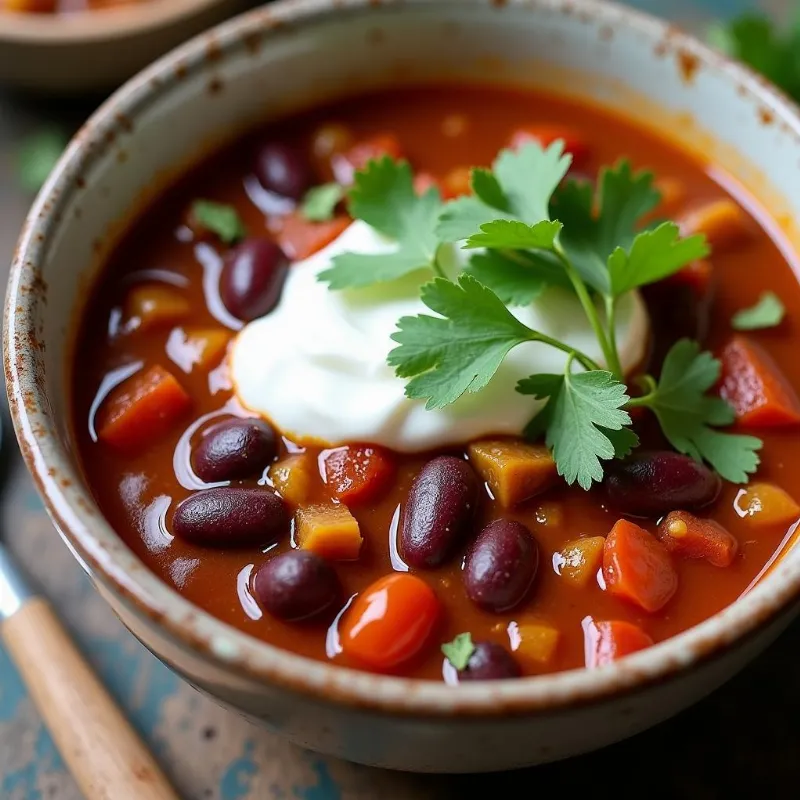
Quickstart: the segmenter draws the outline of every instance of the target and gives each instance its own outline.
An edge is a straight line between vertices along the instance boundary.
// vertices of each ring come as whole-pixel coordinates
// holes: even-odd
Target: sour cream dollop
[[[406,453],[457,444],[488,435],[519,434],[542,403],[514,391],[518,380],[534,373],[562,373],[567,355],[542,343],[525,343],[513,349],[484,390],[463,396],[445,409],[429,411],[423,401],[409,400],[404,394],[405,383],[386,362],[387,354],[397,344],[390,339],[400,317],[432,312],[420,302],[419,286],[427,277],[418,273],[394,282],[357,290],[333,291],[316,279],[338,253],[351,252],[378,254],[392,252],[396,247],[363,221],[355,221],[330,245],[291,268],[278,306],[269,314],[246,325],[234,340],[230,360],[232,382],[240,404],[275,424],[285,434],[300,439],[316,439],[333,445],[349,442],[368,442]],[[600,347],[576,297],[564,290],[551,287],[530,305],[510,309],[522,323],[571,345],[603,364]],[[622,367],[628,372],[642,361],[648,341],[649,323],[645,306],[635,291],[621,300],[615,325]],[[447,256],[455,272],[468,256],[456,245]]]

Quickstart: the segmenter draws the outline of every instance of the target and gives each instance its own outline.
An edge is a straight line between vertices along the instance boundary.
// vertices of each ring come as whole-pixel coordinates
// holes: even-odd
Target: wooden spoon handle
[[[5,644],[20,673],[60,752],[81,789],[88,800],[179,800],[146,747],[82,657],[56,617],[48,602],[36,596],[26,601],[0,628]]]

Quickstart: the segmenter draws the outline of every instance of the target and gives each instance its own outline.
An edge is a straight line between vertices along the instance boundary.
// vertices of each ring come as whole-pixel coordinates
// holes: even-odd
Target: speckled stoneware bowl
[[[800,552],[789,552],[749,593],[728,609],[680,636],[601,669],[457,687],[361,673],[295,656],[238,632],[193,606],[149,571],[118,538],[98,510],[77,463],[69,426],[68,381],[76,321],[100,262],[124,223],[169,176],[254,120],[283,114],[337,95],[402,80],[445,78],[539,85],[602,103],[707,155],[750,188],[794,244],[799,240],[789,221],[800,217],[800,119],[795,108],[774,90],[667,25],[617,6],[582,0],[311,0],[279,3],[241,17],[182,47],[130,82],[99,110],[74,140],[31,211],[13,265],[6,310],[5,366],[14,420],[24,456],[62,536],[124,623],[157,655],[201,690],[308,747],[364,763],[409,770],[455,772],[493,770],[530,765],[590,750],[631,735],[683,709],[725,681],[763,649],[799,610]]]

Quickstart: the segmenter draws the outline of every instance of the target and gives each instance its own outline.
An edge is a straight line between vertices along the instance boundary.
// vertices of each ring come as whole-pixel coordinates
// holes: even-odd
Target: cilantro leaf
[[[701,352],[698,343],[684,338],[672,347],[665,358],[658,384],[644,404],[653,410],[667,439],[675,449],[700,461],[705,460],[725,479],[735,483],[745,483],[748,474],[754,472],[759,462],[757,451],[762,447],[762,441],[752,436],[724,433],[711,427],[730,424],[734,419],[734,412],[723,399],[706,394],[719,379],[721,363],[708,352]]]
[[[471,186],[476,197],[485,204],[493,208],[501,211],[510,213],[509,201],[497,178],[492,171],[481,168],[474,168],[471,173]]]
[[[364,254],[344,253],[334,257],[332,266],[319,274],[318,279],[329,284],[330,289],[339,289],[363,287],[376,283],[394,280],[414,271],[435,268],[437,253],[440,241],[434,230],[442,205],[438,190],[430,189],[419,197],[414,190],[411,168],[407,162],[384,157],[367,163],[366,168],[355,173],[354,184],[349,193],[349,210],[353,217],[364,221],[386,236],[397,241],[399,249],[393,254]]]
[[[24,140],[17,155],[17,172],[19,182],[23,189],[30,192],[37,192],[45,182],[66,147],[68,139],[64,132],[60,129],[55,127],[46,127],[33,133]]]
[[[389,352],[388,361],[399,377],[411,379],[406,386],[406,395],[411,398],[427,400],[426,409],[439,409],[453,402],[466,392],[476,392],[485,387],[511,349],[517,345],[534,339],[536,333],[516,319],[496,295],[470,275],[460,275],[458,284],[439,277],[421,287],[422,302],[439,316],[421,315],[401,318],[392,339],[400,345]]]
[[[246,236],[247,231],[235,207],[207,200],[196,200],[191,207],[191,216],[196,223],[205,229],[217,235],[221,241],[227,244],[232,244]]]
[[[543,220],[535,224],[530,225],[523,222],[511,220],[496,220],[491,222],[481,225],[481,232],[470,235],[465,244],[465,248],[470,249],[480,248],[524,250],[551,249],[562,226],[556,221]]]
[[[511,219],[511,214],[492,207],[476,197],[472,196],[463,196],[446,204],[440,215],[436,229],[436,234],[444,242],[455,242],[467,239],[481,229],[484,224],[488,224],[501,219]]]
[[[466,273],[471,275],[492,291],[507,305],[527,305],[534,301],[548,286],[559,285],[567,289],[572,288],[561,264],[548,253],[521,252],[488,250],[486,252],[473,254],[465,269]]]
[[[732,318],[731,324],[734,329],[742,331],[747,330],[754,330],[774,327],[780,324],[785,314],[785,308],[779,297],[772,292],[763,292],[756,304],[749,308],[738,311]]]
[[[552,450],[559,474],[563,476],[568,484],[578,483],[583,489],[589,489],[593,481],[600,481],[604,475],[601,461],[610,459],[632,447],[635,434],[615,436],[613,442],[607,432],[618,432],[631,423],[630,415],[622,408],[629,399],[625,386],[604,369],[572,374],[569,362],[564,375],[534,375],[519,382],[516,390],[548,401],[540,414],[545,414],[545,442]]]
[[[345,188],[338,183],[332,182],[311,188],[306,194],[300,209],[302,215],[309,221],[320,222],[332,219],[337,205],[345,196]]]
[[[633,241],[628,253],[621,247],[617,247],[608,258],[608,265],[611,294],[618,297],[633,289],[662,280],[690,262],[705,257],[710,252],[704,236],[697,235],[682,239],[677,225],[672,222],[665,222],[654,229],[639,233]]]
[[[441,651],[447,659],[456,670],[461,670],[465,669],[475,649],[470,632],[459,634],[450,642],[441,645]]]

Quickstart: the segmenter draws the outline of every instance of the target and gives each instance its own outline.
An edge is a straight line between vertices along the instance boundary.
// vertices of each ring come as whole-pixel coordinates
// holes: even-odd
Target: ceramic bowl
[[[232,21],[192,41],[134,78],[98,111],[72,143],[30,212],[14,262],[6,307],[5,365],[15,426],[24,455],[58,530],[108,602],[138,639],[197,688],[304,746],[359,762],[405,770],[451,772],[495,770],[530,765],[590,750],[641,731],[698,700],[754,658],[798,612],[800,553],[790,550],[750,592],[719,614],[675,638],[601,669],[452,687],[442,684],[361,673],[294,655],[236,631],[189,603],[155,576],[123,544],[100,513],[78,465],[69,425],[68,382],[76,320],[98,267],[126,222],[169,177],[256,120],[279,116],[336,96],[401,81],[454,80],[540,85],[611,108],[693,150],[700,151],[750,189],[795,246],[800,238],[789,222],[800,217],[800,189],[793,166],[800,162],[800,120],[796,109],[771,87],[664,23],[617,6],[586,0],[306,0],[276,3]]]
[[[255,4],[244,0],[148,0],[109,8],[64,15],[14,13],[0,10],[0,84],[60,94],[111,90],[170,49],[213,25]]]

